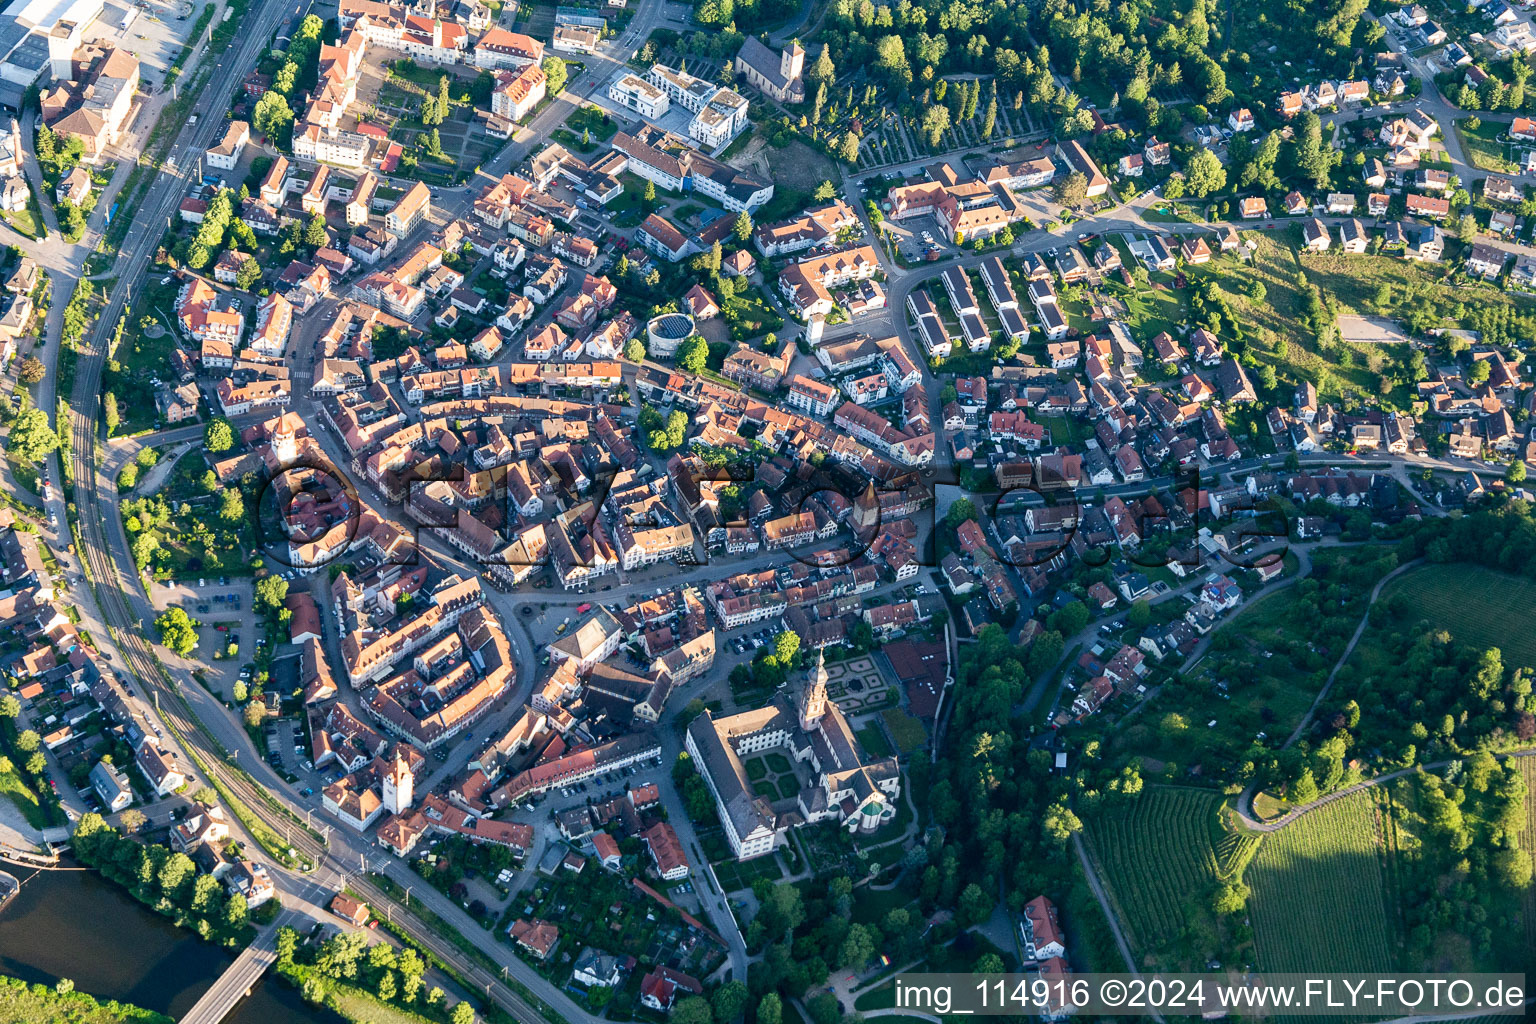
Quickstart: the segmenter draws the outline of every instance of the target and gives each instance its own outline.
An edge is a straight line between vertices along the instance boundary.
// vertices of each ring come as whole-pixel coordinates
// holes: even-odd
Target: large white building
[[[0,104],[18,110],[28,89],[47,73],[58,79],[70,79],[72,57],[91,29],[97,25],[104,11],[104,0],[13,0],[0,14]]]
[[[654,120],[664,115],[670,107],[670,100],[666,92],[655,85],[633,74],[626,74],[609,86],[608,99],[648,119]]]
[[[688,127],[689,137],[711,149],[727,143],[743,130],[747,124],[748,102],[738,93],[664,64],[655,64],[646,78],[650,84],[663,92],[668,99],[694,114]]]
[[[294,156],[299,159],[353,169],[360,169],[367,166],[372,144],[368,137],[355,132],[339,131],[327,132],[318,125],[311,124],[293,137]]]
[[[864,753],[842,711],[828,698],[824,662],[819,658],[796,702],[778,694],[764,708],[716,719],[706,709],[688,728],[685,746],[712,793],[728,841],[740,861],[764,855],[784,841],[790,827],[833,819],[850,832],[871,831],[895,817],[900,788],[900,769],[894,756],[873,761]],[[794,800],[772,802],[754,792],[742,759],[769,750],[784,750],[811,778]]]

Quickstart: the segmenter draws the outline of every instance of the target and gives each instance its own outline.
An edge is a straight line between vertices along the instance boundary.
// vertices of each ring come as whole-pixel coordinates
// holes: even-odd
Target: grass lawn
[[[565,120],[565,126],[579,138],[584,131],[589,132],[593,142],[605,142],[617,132],[618,127],[615,121],[596,106],[582,106],[575,111]]]
[[[1374,274],[1420,279],[1433,272],[1396,258],[1326,254],[1300,262],[1283,238],[1256,232],[1248,233],[1258,243],[1249,262],[1223,258],[1187,272],[1190,284],[1209,278],[1217,281],[1245,335],[1243,342],[1260,363],[1273,365],[1280,380],[1318,380],[1320,395],[1337,400],[1346,389],[1376,395],[1382,371],[1394,353],[1392,346],[1348,346],[1337,343],[1323,352],[1308,331],[1297,329],[1305,313],[1298,271],[1325,292],[1337,296],[1342,312],[1355,312],[1375,295],[1376,284],[1368,279]],[[1219,335],[1229,348],[1237,346],[1232,324],[1224,322]],[[1263,298],[1253,298],[1254,285],[1263,285]],[[1407,305],[1403,289],[1393,297]],[[1400,397],[1406,402],[1406,389]]]
[[[1217,631],[1210,650],[1180,686],[1161,690],[1136,717],[1106,737],[1106,746],[1117,755],[1138,755],[1164,763],[1165,778],[1215,784],[1211,774],[1242,763],[1254,741],[1273,747],[1284,741],[1302,718],[1364,612],[1365,600],[1380,573],[1382,548],[1362,547],[1316,551],[1313,580],[1309,579],[1250,601]],[[1337,597],[1330,600],[1321,591],[1337,585]]]
[[[153,563],[155,577],[161,579],[181,579],[211,575],[250,576],[249,557],[254,550],[255,538],[249,514],[235,526],[224,523],[217,514],[216,499],[205,495],[200,482],[207,466],[195,451],[180,459],[156,497],[162,497],[172,510],[169,521],[152,529],[160,547]],[[131,513],[124,503],[125,518]]]
[[[1412,570],[1397,578],[1384,589],[1383,598],[1402,595],[1412,601],[1417,615],[1450,632],[1456,640],[1479,647],[1499,647],[1507,666],[1536,667],[1536,636],[1530,628],[1531,609],[1536,606],[1536,583],[1524,578],[1473,565],[1433,564]]]
[[[792,772],[792,767],[787,757],[782,754],[776,753],[771,753],[766,755],[765,760],[767,765],[770,770],[778,774],[787,774]]]
[[[875,758],[882,758],[890,756],[894,753],[891,743],[877,723],[872,723],[856,731],[856,737],[866,753]]]
[[[881,712],[887,731],[894,741],[901,756],[907,756],[919,749],[927,743],[927,732],[922,721],[898,708],[892,708]]]
[[[1505,172],[1518,170],[1518,166],[1506,157],[1507,147],[1497,137],[1507,129],[1507,125],[1496,121],[1483,122],[1475,129],[1468,128],[1465,120],[1457,120],[1454,127],[1473,166],[1482,170]]]
[[[750,781],[756,782],[766,778],[768,774],[767,766],[763,762],[761,758],[754,758],[746,762],[744,766]]]
[[[6,459],[11,473],[19,486],[35,495],[39,493],[39,478],[36,464],[20,461],[7,452]]]
[[[30,238],[37,238],[39,234],[39,225],[30,208],[24,208],[20,210],[7,212],[3,215],[3,219],[18,232]]]
[[[1038,416],[1038,421],[1050,430],[1052,443],[1056,445],[1074,445],[1093,436],[1093,431],[1086,418],[1074,416]]]
[[[784,320],[768,302],[766,297],[759,288],[753,286],[731,298],[722,308],[722,316],[727,322],[733,339],[740,341],[761,336],[769,332],[776,332],[784,326]]]
[[[40,803],[37,793],[33,790],[14,772],[0,774],[0,793],[10,800],[22,813],[29,825],[41,829],[53,825],[51,817]]]
[[[326,986],[335,1009],[349,1020],[365,1020],[375,1024],[429,1024],[433,1018],[410,1012],[383,1002],[364,990],[332,981],[328,981]]]
[[[173,307],[177,290],[176,281],[162,286],[157,278],[151,280],[126,318],[121,339],[113,350],[103,380],[103,389],[116,395],[120,414],[119,435],[128,435],[151,428],[158,419],[153,379],[172,380],[170,365],[171,354],[178,346],[174,333]],[[140,326],[146,316],[154,316],[161,326],[159,336],[152,338]]]
[[[1127,321],[1139,337],[1151,338],[1162,332],[1168,332],[1177,338],[1179,330],[1187,323],[1187,303],[1182,292],[1169,287],[1142,289],[1126,289],[1122,286],[1118,291],[1127,308]]]

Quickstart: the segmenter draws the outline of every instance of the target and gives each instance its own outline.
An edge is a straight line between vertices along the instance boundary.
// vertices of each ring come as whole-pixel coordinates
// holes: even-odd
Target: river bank
[[[38,984],[29,985],[16,978],[0,978],[0,1019],[10,1024],[51,1024],[65,1020],[78,1024],[174,1024],[173,1019],[165,1015],[115,1001],[102,1002],[85,993],[73,991],[67,984],[62,990]]]
[[[9,869],[22,882],[20,891],[0,912],[0,974],[52,987],[61,978],[70,978],[77,990],[179,1019],[232,963],[231,955],[138,903],[130,894],[88,870],[66,861],[66,870],[36,871]],[[276,979],[263,979],[226,1019],[225,1024],[344,1024],[341,1017],[306,1003],[295,989]]]

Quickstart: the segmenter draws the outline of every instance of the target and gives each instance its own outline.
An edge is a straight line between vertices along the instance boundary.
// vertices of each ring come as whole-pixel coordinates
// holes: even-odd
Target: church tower
[[[384,807],[390,814],[400,814],[409,809],[413,801],[414,775],[402,751],[397,747],[382,781],[382,794]]]
[[[791,42],[781,53],[781,65],[780,72],[785,82],[786,87],[801,77],[805,56],[805,51],[796,40]]]
[[[850,525],[855,538],[865,543],[873,542],[880,523],[880,504],[871,479],[863,493],[855,500],[850,519]]]
[[[809,675],[806,687],[801,699],[799,714],[799,725],[802,730],[807,731],[819,727],[820,720],[826,712],[827,700],[827,675],[824,664],[824,654],[818,650],[816,667]]]

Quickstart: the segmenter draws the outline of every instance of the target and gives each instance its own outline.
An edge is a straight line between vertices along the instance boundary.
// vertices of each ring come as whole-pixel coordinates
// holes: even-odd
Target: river
[[[78,990],[105,999],[115,999],[178,1018],[191,1008],[233,959],[228,953],[149,910],[115,885],[86,870],[41,871],[8,866],[8,871],[23,882],[20,893],[0,911],[0,973],[50,985],[60,977],[71,978]],[[225,1020],[224,1024],[345,1024],[338,1015],[307,1005],[295,990],[280,981],[264,978]]]

